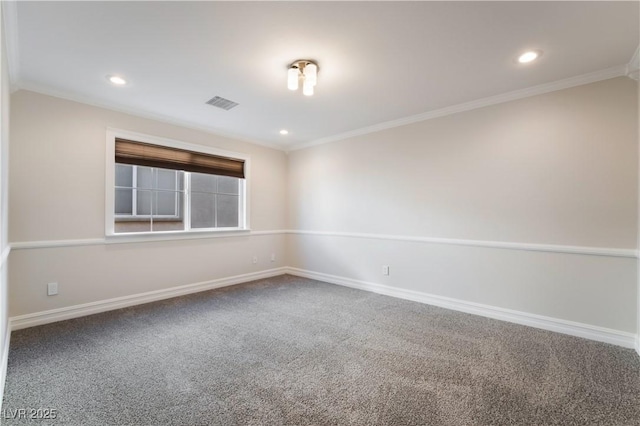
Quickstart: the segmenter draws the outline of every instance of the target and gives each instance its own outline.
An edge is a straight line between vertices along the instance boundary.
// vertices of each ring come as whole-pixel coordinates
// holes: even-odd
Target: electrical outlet
[[[388,265],[383,265],[382,268],[382,274],[386,276],[390,275],[390,269]]]
[[[258,262],[258,256],[254,255],[252,260],[253,264],[257,264]]]
[[[50,296],[57,295],[58,293],[58,284],[57,282],[47,283],[47,295]]]
[[[276,255],[277,254],[273,253],[271,255],[271,262],[275,262],[276,260]]]

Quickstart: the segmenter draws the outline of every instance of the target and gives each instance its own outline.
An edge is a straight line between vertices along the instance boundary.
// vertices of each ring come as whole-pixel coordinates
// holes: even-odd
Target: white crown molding
[[[285,270],[289,274],[367,291],[444,308],[532,327],[607,343],[629,348],[634,348],[637,338],[636,334],[582,323],[555,318],[467,301],[410,290],[369,282],[290,267]]]
[[[200,131],[213,135],[237,140],[243,142],[266,147],[287,153],[298,150],[342,140],[449,115],[534,96],[609,79],[622,76],[629,76],[629,65],[626,64],[553,82],[459,104],[396,120],[381,123],[371,126],[307,142],[281,145],[254,139],[250,139],[231,133],[163,115],[153,113],[140,109],[123,106],[81,95],[68,93],[44,87],[31,83],[22,82],[17,79],[13,84],[17,90],[24,90],[114,111],[169,124]]]
[[[266,147],[280,151],[285,151],[285,147],[259,140],[246,138],[238,135],[221,130],[207,127],[191,122],[174,118],[160,114],[152,113],[142,109],[129,107],[96,99],[92,97],[76,94],[72,94],[41,86],[36,84],[24,82],[17,82],[16,85],[20,90],[24,90],[83,104],[105,109],[138,117],[203,132],[215,136],[227,138],[242,142]]]
[[[287,150],[289,152],[338,141],[410,124],[485,107],[556,91],[627,75],[627,65],[621,65],[553,82],[513,91],[447,107],[400,119],[386,122],[308,142],[290,145]]]
[[[640,45],[639,45],[631,59],[627,65],[626,74],[628,77],[638,81],[640,77]]]
[[[511,242],[442,238],[396,235],[339,232],[308,231],[300,230],[291,230],[287,233],[292,234],[319,236],[323,236],[388,240],[396,241],[429,243],[466,246],[489,248],[545,252],[613,257],[634,258],[638,258],[638,251],[634,249],[611,248],[580,246],[573,246],[546,244],[539,244]]]
[[[12,93],[16,90],[20,75],[20,60],[18,38],[18,20],[17,1],[8,1],[4,0],[1,5],[3,18],[5,42],[9,75],[11,86]]]
[[[153,291],[88,303],[17,316],[9,318],[10,330],[16,330],[94,314],[152,302],[233,285],[251,281],[286,274],[286,268],[282,267],[228,277]]]
[[[507,102],[552,92],[622,76],[634,77],[630,70],[629,64],[618,66],[553,82],[501,94],[447,107],[400,119],[381,123],[371,126],[311,141],[286,145],[281,145],[254,139],[250,139],[231,133],[190,122],[136,108],[127,107],[86,96],[68,93],[44,87],[31,83],[21,82],[18,78],[12,79],[12,91],[24,90],[114,111],[169,124],[200,131],[216,136],[234,139],[243,142],[263,146],[287,153],[298,150],[329,143],[436,118]],[[17,51],[10,62],[16,63]],[[19,75],[16,69],[13,74]]]

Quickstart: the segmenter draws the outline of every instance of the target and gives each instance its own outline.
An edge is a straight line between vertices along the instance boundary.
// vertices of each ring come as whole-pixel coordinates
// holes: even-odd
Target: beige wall
[[[311,271],[412,291],[505,309],[634,333],[636,313],[636,259],[626,258],[479,247],[332,236],[288,235],[289,262],[291,266]],[[390,276],[382,276],[381,265],[390,265]]]
[[[14,242],[75,239],[104,237],[105,171],[105,143],[107,127],[111,127],[244,153],[251,156],[251,179],[250,183],[251,229],[256,230],[284,229],[285,225],[286,154],[277,150],[99,108],[21,90],[12,95],[12,127],[11,178],[15,180],[10,189],[11,220],[10,240]]]
[[[634,81],[623,77],[431,120],[290,153],[290,203],[291,227],[297,229],[340,231],[534,243],[632,248],[636,245],[637,96]]]
[[[154,291],[241,275],[284,266],[285,235],[261,235],[255,236],[186,240],[166,242],[97,245],[36,249],[12,250],[10,265],[10,315],[15,316]],[[50,297],[46,295],[46,282],[59,281],[59,295]],[[271,252],[278,255],[276,262],[269,262]],[[261,261],[254,265],[251,259],[255,253]]]
[[[526,243],[632,249],[636,247],[638,176],[638,115],[636,82],[627,78],[618,78],[404,126],[289,153],[289,212],[293,229]],[[636,259],[549,253],[526,253],[507,250],[329,236],[291,235],[289,245],[291,266],[381,284],[631,332],[636,332]],[[391,275],[385,278],[380,272],[382,264],[391,265]]]
[[[11,242],[20,243],[75,239],[80,246],[18,249],[10,254],[11,316],[21,315],[274,268],[285,265],[368,282],[634,333],[637,325],[637,260],[632,258],[503,249],[325,235],[275,234],[197,240],[82,246],[82,240],[104,238],[104,197],[105,131],[108,126],[251,154],[251,223],[254,230],[289,229],[491,241],[629,249],[636,249],[638,176],[637,82],[619,78],[435,119],[289,153],[289,158],[282,152],[179,127],[25,91],[12,96],[11,161]],[[47,298],[45,287],[50,280],[60,282],[60,295]],[[391,265],[391,276],[381,276],[380,266]],[[250,262],[254,253],[261,259],[256,266]],[[270,253],[277,253],[277,262],[269,262]]]
[[[8,297],[8,262],[4,255],[9,253],[8,238],[8,196],[9,136],[9,121],[10,87],[4,29],[2,15],[4,11],[0,7],[0,253],[2,257],[0,263],[0,407],[3,394],[9,347],[5,344],[10,333],[9,326]]]
[[[250,202],[250,223],[253,231],[285,229],[286,207],[286,153],[277,150],[82,104],[25,91],[19,91],[12,95],[12,115],[11,138],[10,239],[12,243],[28,243],[57,240],[73,240],[82,246],[83,240],[104,238],[105,196],[105,144],[107,127],[111,127],[244,153],[251,156]],[[169,241],[134,244],[61,247],[43,249],[25,248],[14,250],[11,255],[10,292],[12,316],[188,284],[284,266],[284,235],[261,235],[184,241]],[[46,283],[59,282],[59,296],[46,297]],[[251,264],[252,255],[259,255],[258,265]],[[270,253],[276,253],[277,262],[270,262]]]

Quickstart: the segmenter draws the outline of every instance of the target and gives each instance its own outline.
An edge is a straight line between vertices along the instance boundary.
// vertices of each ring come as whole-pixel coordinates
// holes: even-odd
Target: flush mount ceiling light
[[[517,61],[522,64],[529,63],[537,59],[542,55],[542,51],[540,50],[531,50],[523,53],[518,57]]]
[[[318,64],[310,60],[297,60],[288,66],[288,82],[287,86],[289,90],[296,91],[299,87],[300,81],[302,81],[303,91],[303,95],[310,96],[314,94],[314,88],[317,83]]]
[[[278,132],[282,135],[287,135],[289,133],[288,130],[284,129],[283,129]]]
[[[127,83],[127,81],[123,78],[119,76],[114,75],[110,75],[106,78],[113,84],[119,86],[126,85]]]

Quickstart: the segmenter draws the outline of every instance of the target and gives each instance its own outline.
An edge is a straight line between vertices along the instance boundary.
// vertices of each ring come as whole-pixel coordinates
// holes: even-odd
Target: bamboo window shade
[[[228,176],[245,179],[244,160],[231,158],[181,149],[116,138],[115,143],[115,163],[127,164],[209,174]]]

